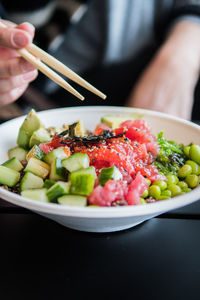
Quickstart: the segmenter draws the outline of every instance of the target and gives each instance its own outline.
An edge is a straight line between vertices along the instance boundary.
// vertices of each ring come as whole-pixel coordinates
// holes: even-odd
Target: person
[[[112,90],[108,97],[114,91],[112,101],[108,104],[126,105],[165,112],[189,120],[191,117],[193,104],[194,92],[199,76],[200,62],[200,18],[200,1],[186,0],[175,0],[165,1],[151,0],[147,1],[135,0],[92,0],[87,2],[87,10],[80,20],[74,24],[71,24],[62,37],[64,37],[58,47],[53,49],[49,48],[50,52],[67,65],[82,74],[93,74],[88,77],[94,78],[99,71],[98,79],[101,88],[103,80],[106,84],[104,92]],[[11,23],[7,29],[0,28],[0,105],[5,105],[18,99],[23,93],[30,82],[36,78],[37,72],[31,65],[23,60],[13,49],[25,47],[33,41],[34,29],[28,22],[14,27]],[[53,83],[48,81],[44,86],[44,92],[53,94],[57,88]],[[122,97],[118,96],[123,89]],[[139,71],[135,71],[139,67]]]

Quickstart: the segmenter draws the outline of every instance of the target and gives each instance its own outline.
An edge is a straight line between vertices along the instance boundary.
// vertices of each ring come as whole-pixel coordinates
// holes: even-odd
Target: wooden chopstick
[[[48,65],[54,69],[67,77],[100,97],[105,100],[106,95],[101,92],[73,71],[58,60],[41,49],[37,45],[32,44],[25,48],[17,50],[23,58],[24,58],[28,61],[34,65],[34,66],[48,77],[77,97],[81,100],[84,100],[84,97],[79,93],[68,83],[61,77],[55,72],[46,65]],[[6,28],[7,27],[4,23],[0,22],[0,27]],[[45,62],[45,64],[41,62]],[[40,60],[36,59],[39,58]]]
[[[18,53],[20,53],[20,55],[32,64],[39,70],[43,73],[48,77],[54,81],[59,85],[74,95],[81,100],[84,100],[84,97],[79,93],[68,83],[60,76],[55,72],[48,67],[48,66],[43,63],[33,55],[30,53],[24,48],[22,49],[17,49]],[[5,24],[0,21],[0,27],[4,28],[8,27]]]
[[[61,62],[43,50],[37,46],[33,44],[31,44],[27,49],[29,52],[38,57],[48,65],[50,66],[60,73],[64,75],[73,81],[97,95],[103,99],[107,98],[106,97],[106,95],[101,92],[85,80],[69,68]]]
[[[25,49],[21,49],[17,50],[23,58],[24,58],[32,64],[39,70],[59,85],[81,100],[84,100],[84,97],[78,92],[68,83],[60,76],[46,65],[39,60]]]

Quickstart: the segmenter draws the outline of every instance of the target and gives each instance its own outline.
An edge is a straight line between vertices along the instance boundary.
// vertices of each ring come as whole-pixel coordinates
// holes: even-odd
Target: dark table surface
[[[200,299],[200,201],[188,206],[157,217],[131,229],[119,232],[99,234],[82,232],[71,230],[22,208],[10,204],[0,199],[0,256],[1,260],[0,269],[0,299],[99,299],[158,299],[162,300],[169,299]]]

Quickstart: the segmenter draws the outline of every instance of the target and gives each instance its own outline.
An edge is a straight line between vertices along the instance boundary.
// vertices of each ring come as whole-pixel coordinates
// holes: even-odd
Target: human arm
[[[143,73],[141,77],[129,97],[127,105],[160,111],[175,115],[186,119],[190,119],[192,110],[194,89],[199,76],[200,64],[200,23],[183,20],[175,24],[168,37],[150,64]]]

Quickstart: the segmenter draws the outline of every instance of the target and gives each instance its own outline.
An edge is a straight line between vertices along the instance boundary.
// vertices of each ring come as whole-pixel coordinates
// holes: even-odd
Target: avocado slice
[[[79,136],[82,137],[86,135],[86,131],[84,127],[83,122],[81,120],[77,120],[79,121],[76,121],[76,125],[74,129],[74,132],[75,136]],[[68,125],[64,124],[61,129],[61,131],[64,131],[70,128],[68,127],[71,125]]]
[[[133,120],[133,117],[128,116],[116,115],[106,115],[101,118],[101,122],[111,128],[114,129],[119,127],[121,123],[127,120]]]
[[[34,146],[35,145],[39,145],[41,143],[45,143],[51,141],[51,139],[50,135],[46,129],[41,127],[41,128],[37,129],[39,130],[34,131],[29,141],[29,146],[30,148]]]
[[[29,142],[31,135],[32,137],[33,132],[40,128],[40,127],[44,127],[37,115],[34,109],[32,109],[28,114],[26,117],[19,130],[17,141],[18,146],[25,148],[29,148]]]

